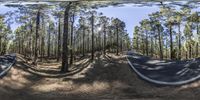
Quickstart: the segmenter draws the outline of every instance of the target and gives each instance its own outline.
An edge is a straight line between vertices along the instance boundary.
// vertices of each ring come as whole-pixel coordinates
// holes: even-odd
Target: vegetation
[[[10,38],[12,38],[11,35],[11,30],[9,25],[5,25],[7,24],[4,22],[5,19],[3,15],[0,15],[0,55],[1,55],[5,54],[9,47],[10,43],[9,39],[10,41]]]
[[[77,1],[66,1],[46,0],[42,2],[31,0],[23,0],[18,3],[18,0],[0,5],[0,7],[4,6],[10,7],[12,11],[8,11],[0,16],[0,86],[0,97],[4,100],[10,100],[11,97],[17,100],[51,100],[56,99],[60,100],[73,99],[81,100],[85,99],[92,100],[100,100],[105,99],[109,100],[122,99],[160,99],[181,100],[184,98],[195,100],[200,97],[198,95],[200,83],[197,79],[199,78],[199,59],[192,59],[199,57],[200,34],[199,31],[200,13],[197,9],[193,10],[194,4],[197,5],[192,1],[187,2],[166,0],[171,2],[165,2],[161,0],[116,0],[104,1],[100,0],[94,1],[81,0]],[[123,18],[109,17],[95,9],[103,7],[109,10],[115,7],[124,7],[125,8],[133,8],[133,12],[138,12],[135,8],[140,7],[144,10],[142,7],[156,7],[155,12],[151,13],[140,21],[137,26],[131,27],[133,32],[128,34],[129,28],[129,23]],[[136,20],[130,23],[134,25],[138,20],[135,16],[128,15],[128,19]],[[119,8],[119,15],[125,16],[121,9]],[[7,72],[4,76],[1,72]],[[4,0],[0,0],[0,2],[7,2]],[[33,1],[31,2],[21,2],[23,1]],[[148,81],[152,83],[147,84]]]
[[[160,8],[160,11],[150,14],[148,19],[145,19],[140,22],[140,26],[136,26],[134,30],[133,46],[136,51],[148,56],[154,57],[158,57],[161,59],[165,58],[166,59],[189,59],[197,57],[199,57],[199,50],[198,52],[199,46],[199,25],[200,19],[199,12],[192,12],[190,7],[182,7],[181,10],[177,10],[173,7],[169,7],[165,5]]]
[[[97,52],[105,55],[107,51],[108,52],[116,52],[117,56],[121,52],[128,49],[130,46],[130,40],[127,33],[125,29],[125,23],[117,18],[110,18],[105,16],[104,17],[102,13],[98,13],[94,10],[90,9],[87,5],[81,4],[77,2],[65,2],[58,5],[38,4],[39,5],[17,6],[19,9],[19,11],[13,15],[18,17],[15,19],[20,25],[14,32],[14,36],[13,40],[11,44],[12,50],[9,52],[15,52],[23,55],[31,59],[33,65],[37,66],[37,62],[44,62],[42,60],[55,59],[59,62],[62,57],[62,61],[61,72],[68,72],[69,65],[73,66],[74,60],[77,57],[81,55],[83,57],[87,56],[91,56],[91,60],[93,60]],[[84,8],[80,8],[81,5]],[[6,53],[5,51],[2,55]],[[89,10],[82,10],[87,9]]]

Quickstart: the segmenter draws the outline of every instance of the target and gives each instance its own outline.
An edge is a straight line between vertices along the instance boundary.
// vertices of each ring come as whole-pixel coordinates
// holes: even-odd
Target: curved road
[[[0,77],[1,77],[6,74],[15,62],[16,61],[15,58],[16,60],[16,55],[14,54],[10,54],[8,55],[0,56]]]
[[[164,60],[160,60],[152,59],[148,57],[143,56],[132,52],[128,52],[127,55],[127,59],[130,65],[139,76],[144,79],[150,82],[158,84],[169,85],[179,85],[188,83],[196,80],[200,78],[200,59],[196,59],[188,61],[180,61]]]

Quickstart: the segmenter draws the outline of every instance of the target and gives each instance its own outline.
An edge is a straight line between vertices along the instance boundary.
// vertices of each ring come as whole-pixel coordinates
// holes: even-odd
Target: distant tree
[[[137,52],[139,49],[139,27],[137,26],[135,26],[133,36],[133,45]]]

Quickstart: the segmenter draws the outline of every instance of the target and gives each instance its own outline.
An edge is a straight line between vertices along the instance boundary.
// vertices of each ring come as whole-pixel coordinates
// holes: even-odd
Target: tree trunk
[[[157,47],[157,36],[155,34],[154,39],[155,37],[154,41],[155,49]],[[156,59],[157,57],[157,51],[155,50],[154,52]]]
[[[21,39],[19,37],[18,46],[18,53],[21,54]],[[3,44],[2,47],[3,49]]]
[[[45,39],[44,41],[45,35],[45,22],[43,17],[42,20],[42,31],[43,33],[41,37],[41,51],[40,49],[41,53],[40,55],[41,57],[41,61],[42,63],[44,56],[44,51],[45,53],[44,49],[45,45]]]
[[[186,56],[186,61],[188,58],[188,52],[187,51],[185,52]]]
[[[179,45],[179,47],[178,58],[180,61],[181,57],[181,34],[180,27],[181,27],[179,23],[178,27],[179,33],[178,39],[179,43],[178,41]]]
[[[30,22],[30,37],[29,41],[30,51],[30,56],[32,59],[32,51],[33,53],[32,47],[33,49],[32,44],[32,35],[33,31],[32,26],[32,22]]]
[[[98,37],[96,42],[97,44],[97,48],[99,52],[101,49],[101,39],[100,38],[101,34],[102,33],[98,32]]]
[[[189,45],[189,56],[190,60],[192,56],[192,48],[190,43]]]
[[[87,46],[87,50],[89,53],[90,49],[90,43],[89,45],[90,41],[90,36],[89,38],[90,34],[88,30],[88,36],[87,41],[88,45]]]
[[[138,53],[139,49],[139,45],[138,42],[139,44],[138,40],[138,36],[137,34],[136,41],[136,50]]]
[[[38,56],[41,57],[41,36],[40,34],[38,41]],[[22,47],[22,49],[23,54],[24,52]],[[22,43],[25,43],[23,41],[22,39]],[[42,30],[42,29],[41,28],[41,30]],[[22,46],[23,48],[23,45]]]
[[[0,54],[1,56],[2,48],[2,37],[0,35]]]
[[[57,49],[58,47],[58,51],[57,54],[58,52],[57,57],[57,61],[60,61],[61,53],[61,49],[60,51],[61,45],[61,28],[60,30],[61,26],[60,18],[59,18],[58,31],[58,44]]]
[[[198,49],[199,45],[197,41],[196,48],[196,57],[198,57]]]
[[[104,42],[103,45],[104,43],[103,52],[104,56],[106,53],[106,25],[104,23]]]
[[[39,33],[38,35],[40,21],[40,11],[39,9],[37,13],[36,24],[36,32],[35,43],[35,47],[34,60],[33,64],[37,65],[35,64],[37,64],[38,52],[38,45]]]
[[[83,41],[82,39],[83,44],[82,47],[83,45],[82,49],[82,53],[84,57],[85,55],[85,28],[84,25],[82,31],[83,29],[83,34],[82,32],[83,36]]]
[[[61,72],[64,72],[62,73],[67,72],[68,72],[68,34],[69,26],[68,28],[69,24],[68,22],[69,18],[69,9],[70,9],[69,5],[70,7],[70,3],[65,9],[64,16],[64,30],[63,28],[64,31],[63,36],[63,40],[62,55],[62,63]]]
[[[50,33],[51,29],[50,24],[49,22],[49,26],[48,39],[48,49],[47,53],[48,55],[48,59],[50,56],[50,46],[51,42],[50,44],[51,36],[51,31]]]
[[[53,49],[52,54],[56,59],[57,55],[57,44],[56,31],[55,31],[54,35],[55,33],[55,35],[53,39],[53,44],[52,42],[53,45]]]
[[[146,54],[148,57],[148,50],[149,52],[148,47],[148,33],[146,31],[146,38],[145,42],[146,46]]]
[[[173,59],[174,57],[173,56],[174,52],[173,48],[173,44],[172,31],[172,25],[168,26],[170,27],[170,58]]]
[[[118,26],[117,24],[116,28],[117,26],[116,30],[117,28],[117,44],[116,42],[117,46],[117,50],[116,55],[120,55],[118,54],[119,50],[119,34],[118,30],[119,32]]]
[[[167,39],[166,41],[165,49],[166,51],[166,60],[168,57],[168,51],[167,48],[168,50],[167,45]]]
[[[71,39],[71,43],[70,56],[70,65],[74,64],[73,63],[73,32],[74,18],[74,13],[72,16],[71,29],[71,37],[70,41]]]
[[[159,48],[160,52],[159,50],[160,54],[160,59],[163,59],[163,53],[162,42],[161,41],[163,40],[161,40],[160,27],[158,27],[158,31],[159,39]]]
[[[121,37],[120,48],[120,52],[124,51],[123,50],[123,39],[121,35]]]
[[[92,15],[91,23],[92,25],[92,48],[91,59],[94,60],[94,15]]]
[[[145,53],[145,40],[143,36],[142,38],[142,44],[143,56]]]
[[[32,52],[31,47],[32,43],[31,42],[32,37],[31,36],[31,32],[30,35],[28,43],[28,47],[29,53],[28,51],[29,55],[27,56],[31,57]]]
[[[151,57],[153,57],[154,52],[153,41],[153,37],[151,37]]]
[[[45,43],[44,36],[42,36],[41,51],[41,62],[43,60],[44,56],[45,49],[44,46],[45,48]]]
[[[196,47],[196,57],[200,56],[199,55],[199,50],[198,52],[199,47],[199,43],[198,45],[199,40],[199,36],[198,37],[198,41]],[[199,35],[199,26],[197,23],[197,35]]]

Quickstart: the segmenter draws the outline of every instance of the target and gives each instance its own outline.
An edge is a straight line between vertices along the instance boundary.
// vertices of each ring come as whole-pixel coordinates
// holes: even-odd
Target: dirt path
[[[52,78],[42,77],[39,75],[31,73],[23,68],[23,64],[21,64],[19,58],[16,64],[4,78],[0,80],[0,99],[3,100],[63,100],[121,100],[178,100],[176,99],[183,100],[198,100],[200,91],[199,86],[200,88],[200,81],[186,85],[177,87],[166,87],[156,86],[146,82],[138,78],[129,66],[124,56],[121,57],[110,54],[106,56],[101,56],[97,57],[94,61],[87,64],[83,64],[80,66],[88,66],[79,72],[73,75],[56,78]]]

